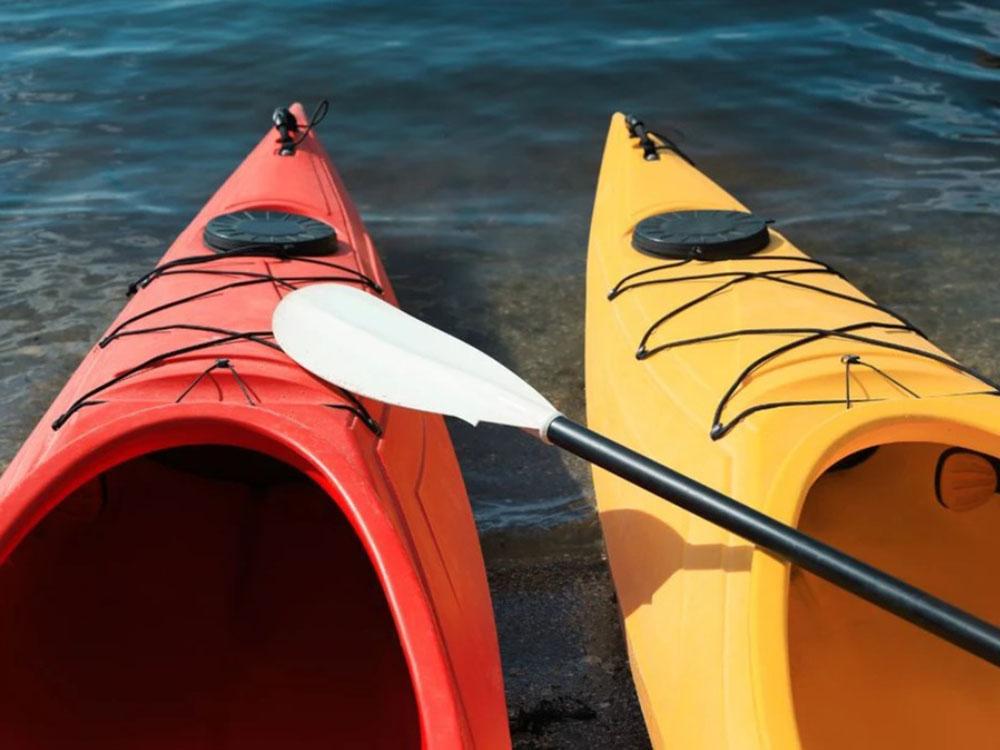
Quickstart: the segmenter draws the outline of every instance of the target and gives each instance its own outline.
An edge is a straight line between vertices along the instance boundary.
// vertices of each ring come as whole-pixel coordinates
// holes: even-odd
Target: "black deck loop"
[[[369,276],[346,265],[315,257],[296,255],[270,245],[262,245],[242,248],[222,254],[214,253],[180,257],[160,264],[152,269],[129,285],[126,296],[132,296],[149,285],[158,278],[175,269],[210,264],[236,257],[249,258],[268,258],[284,261],[298,261],[336,270],[354,277],[358,282],[379,294],[384,293],[382,287]]]
[[[650,130],[643,122],[633,115],[625,115],[625,122],[630,137],[638,139],[643,151],[643,158],[647,161],[656,161],[660,159],[659,152],[665,150],[671,151],[688,163],[694,166],[694,162],[679,146],[676,142],[662,133]]]

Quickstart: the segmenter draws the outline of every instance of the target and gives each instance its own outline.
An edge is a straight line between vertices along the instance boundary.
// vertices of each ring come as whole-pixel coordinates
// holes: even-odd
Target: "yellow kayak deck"
[[[694,210],[747,210],[656,136],[642,143],[619,113],[611,122],[596,195],[588,258],[586,348],[587,419],[592,428],[994,623],[1000,622],[1000,585],[993,579],[1000,562],[1000,497],[989,487],[982,498],[945,505],[939,498],[939,466],[955,447],[966,462],[1000,454],[1000,403],[995,385],[951,360],[905,320],[870,300],[831,268],[806,256],[772,228],[766,248],[746,257],[717,260],[657,257],[632,247],[636,223],[656,214]],[[639,698],[656,748],[953,747],[996,744],[1000,701],[1000,671],[805,572],[794,570],[751,545],[599,469],[594,471],[597,500]],[[952,463],[946,474],[962,492],[963,467]],[[652,142],[657,159],[643,158]]]

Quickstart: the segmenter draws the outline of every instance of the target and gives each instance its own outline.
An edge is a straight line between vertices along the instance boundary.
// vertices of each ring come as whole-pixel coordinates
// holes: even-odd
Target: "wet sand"
[[[496,614],[514,747],[526,750],[551,750],[587,747],[600,748],[647,748],[649,744],[630,676],[614,593],[608,570],[599,546],[563,551],[547,558],[509,557],[502,543],[496,544],[487,536],[484,540],[490,583]]]

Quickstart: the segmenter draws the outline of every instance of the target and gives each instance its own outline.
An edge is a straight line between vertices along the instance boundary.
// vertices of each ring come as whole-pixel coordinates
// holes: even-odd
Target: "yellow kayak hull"
[[[750,257],[709,261],[657,258],[633,248],[633,230],[646,217],[675,211],[747,209],[655,136],[657,159],[649,160],[620,113],[611,122],[597,189],[588,254],[586,342],[587,413],[590,427],[786,523],[790,523],[994,623],[1000,622],[1000,587],[992,578],[1000,566],[1000,498],[993,488],[963,490],[963,467],[949,464],[945,481],[976,497],[947,506],[939,497],[945,451],[958,449],[966,462],[1000,454],[1000,403],[994,385],[952,361],[904,320],[878,306],[838,274],[804,255],[773,228],[767,246]],[[600,469],[594,469],[597,503],[622,616],[636,688],[655,748],[940,747],[996,744],[1000,701],[999,670],[873,607]]]

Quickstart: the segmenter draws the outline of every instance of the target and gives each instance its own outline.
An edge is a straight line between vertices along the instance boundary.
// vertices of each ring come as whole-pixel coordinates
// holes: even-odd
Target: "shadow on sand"
[[[630,571],[630,586],[618,592],[621,610],[626,617],[643,605],[651,603],[654,594],[680,570],[749,572],[754,546],[747,544],[730,545],[714,544],[689,544],[671,526],[652,514],[636,510],[617,510],[604,513],[601,522],[609,535],[637,540],[635,544],[620,550],[621,562]]]

